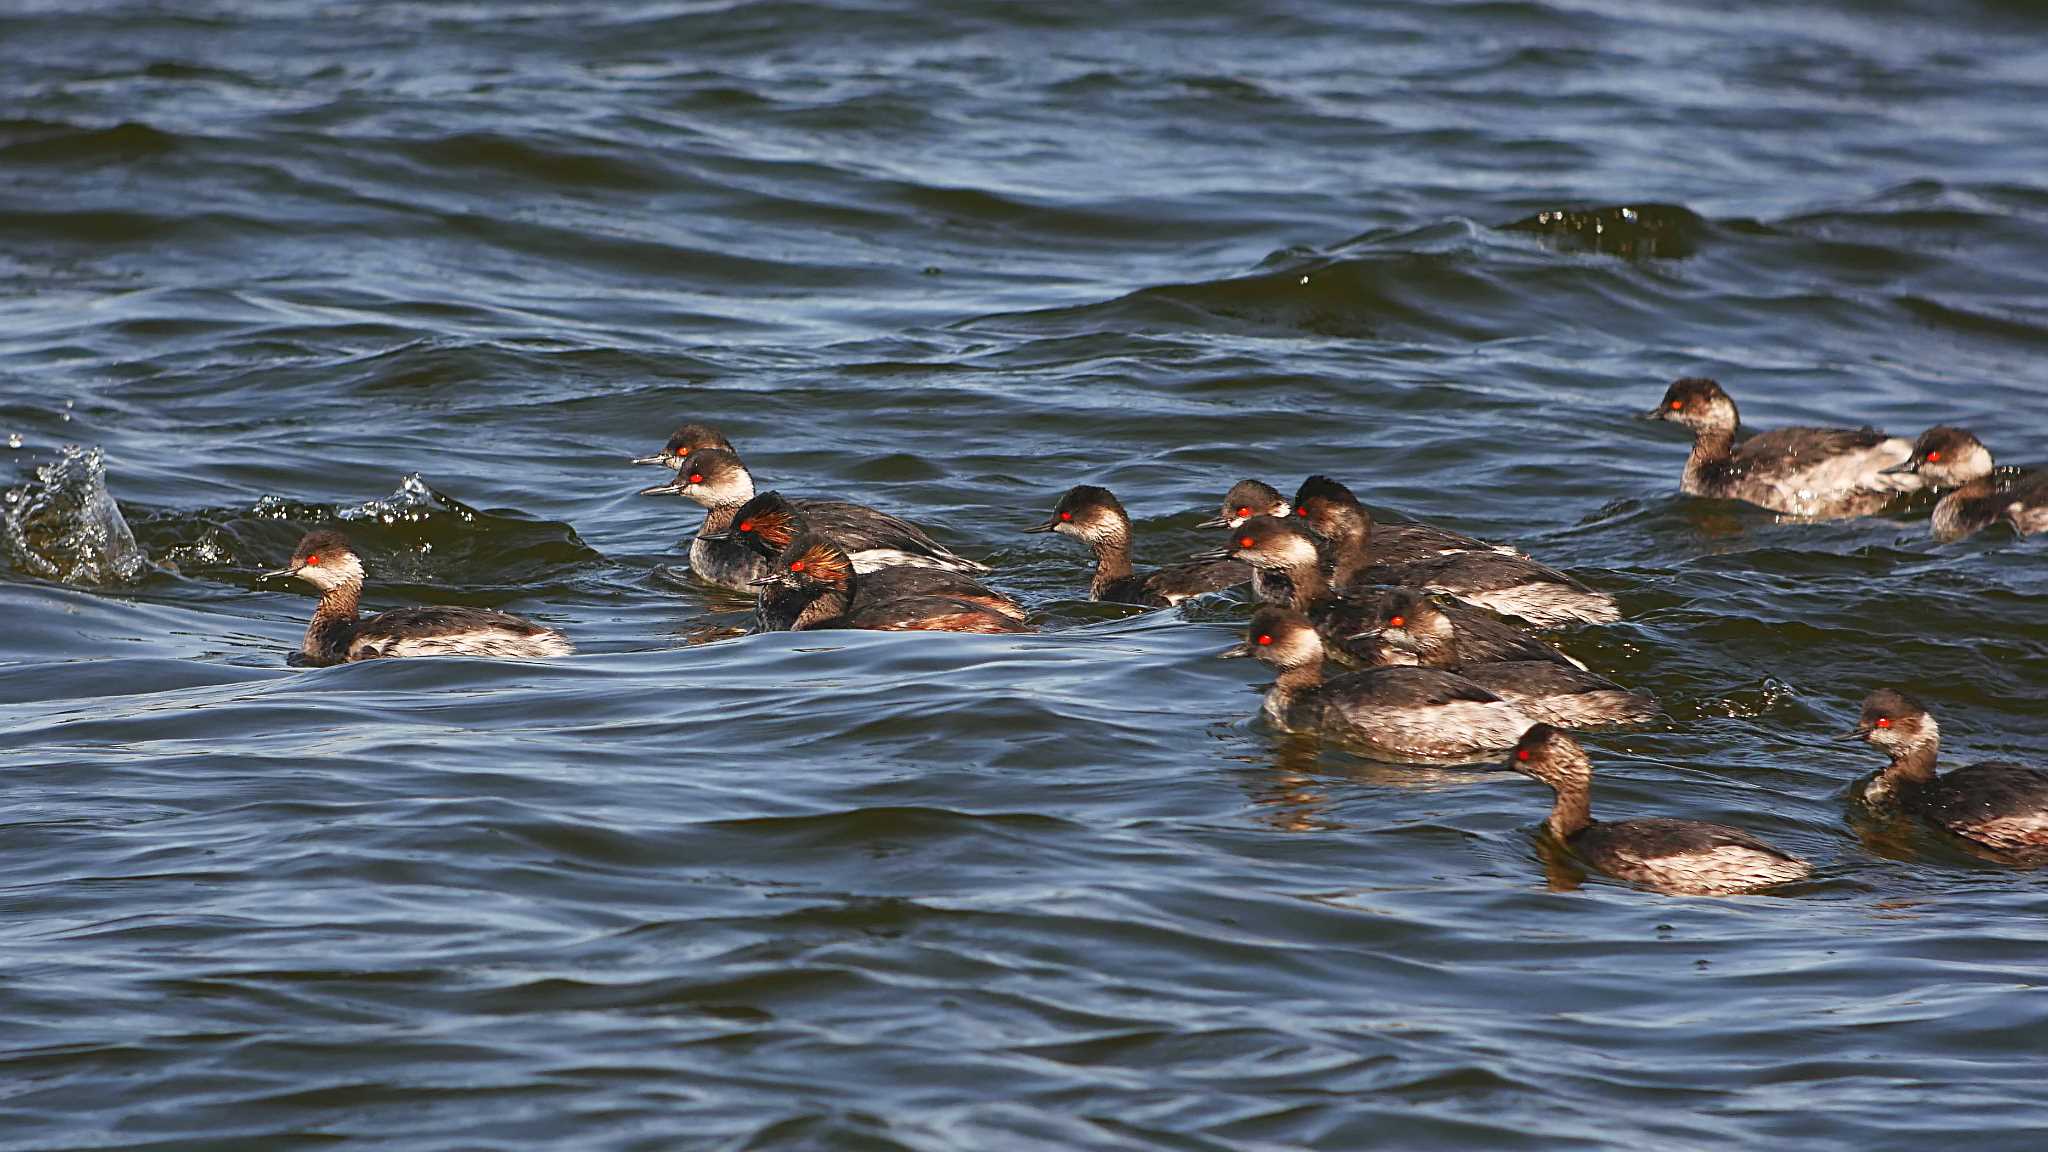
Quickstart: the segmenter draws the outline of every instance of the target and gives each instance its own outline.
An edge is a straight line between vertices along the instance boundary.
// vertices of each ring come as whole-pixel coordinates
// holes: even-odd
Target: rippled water
[[[2042,877],[1989,866],[1917,831],[1851,820],[1843,788],[1875,761],[1827,739],[1879,683],[1920,693],[1941,716],[1952,760],[2041,757],[2048,609],[2041,547],[1998,534],[1935,547],[1924,514],[1810,527],[1676,496],[1683,437],[1629,420],[1681,372],[1720,377],[1752,421],[1972,425],[2008,463],[2042,463],[2048,320],[2048,25],[2033,4],[1294,3],[1250,19],[1231,6],[768,3],[278,5],[9,5],[0,30],[0,436],[20,436],[0,480],[20,485],[66,443],[96,444],[152,572],[130,586],[88,590],[0,569],[0,1147],[1144,1148],[1911,1147],[1968,1131],[1974,1147],[2037,1148],[2047,1124]],[[1581,660],[1665,700],[1672,725],[1593,740],[1599,812],[1733,819],[1816,860],[1820,877],[1780,897],[1682,900],[1578,878],[1533,847],[1546,796],[1518,776],[1377,766],[1252,723],[1259,670],[1216,660],[1242,604],[1143,614],[1084,603],[1085,559],[1064,539],[1021,535],[1071,483],[1106,483],[1134,510],[1142,554],[1163,561],[1209,543],[1193,526],[1240,475],[1291,485],[1312,470],[1343,476],[1376,504],[1514,542],[1621,595],[1628,622],[1562,638]],[[1041,612],[1045,636],[775,635],[730,639],[744,605],[678,573],[694,509],[632,495],[649,477],[623,465],[687,417],[724,427],[767,483],[916,513]],[[570,631],[585,654],[549,665],[430,660],[287,670],[311,599],[258,580],[309,523],[338,515],[370,558],[373,602],[501,605]]]

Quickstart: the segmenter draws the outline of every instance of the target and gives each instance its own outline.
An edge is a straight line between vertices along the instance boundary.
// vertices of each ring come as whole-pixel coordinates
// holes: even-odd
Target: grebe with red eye
[[[1725,895],[1753,891],[1804,879],[1811,875],[1811,865],[1743,830],[1713,823],[1669,818],[1643,818],[1611,823],[1594,821],[1590,809],[1591,763],[1577,740],[1549,725],[1539,723],[1521,736],[1505,766],[1553,787],[1556,799],[1544,827],[1586,864],[1611,877],[1664,892],[1700,895]]]
[[[1467,764],[1509,747],[1532,722],[1520,710],[1456,673],[1421,667],[1380,667],[1323,679],[1324,646],[1315,626],[1301,612],[1268,604],[1254,612],[1241,643],[1221,654],[1224,658],[1252,656],[1279,673],[1266,695],[1262,712],[1277,728],[1330,736],[1379,758]]]
[[[943,596],[972,601],[1018,621],[1026,618],[1027,612],[1016,600],[992,589],[965,573],[935,568],[892,566],[864,569],[856,559],[855,568],[861,575],[853,608],[864,608],[870,603],[916,595]],[[732,540],[748,548],[764,560],[774,561],[800,536],[813,531],[813,519],[775,491],[756,496],[739,508],[726,532],[705,534],[706,540]],[[787,630],[792,626],[777,605],[792,601],[788,595],[769,595],[774,589],[766,589],[756,603],[762,631]],[[858,526],[845,526],[834,510],[829,508],[817,521],[842,526],[840,531],[825,530],[814,533],[844,550],[846,537],[858,535]]]
[[[679,425],[660,451],[650,455],[634,458],[629,462],[638,465],[656,465],[679,469],[692,452],[709,447],[731,452],[737,451],[723,434],[710,425],[691,422]]]
[[[1221,591],[1251,580],[1252,568],[1242,563],[1228,560],[1181,564],[1140,573],[1131,564],[1130,518],[1116,497],[1105,488],[1080,484],[1062,495],[1048,521],[1022,530],[1029,533],[1056,533],[1081,539],[1092,550],[1097,564],[1090,586],[1090,599],[1151,607],[1172,606],[1196,596]]]
[[[1740,500],[1798,519],[1826,519],[1870,515],[1885,508],[1899,493],[1921,489],[1921,478],[1895,470],[1913,453],[1910,442],[1867,426],[1860,429],[1791,427],[1762,432],[1737,445],[1735,440],[1740,421],[1735,403],[1715,380],[1687,378],[1672,383],[1658,407],[1642,414],[1644,419],[1676,422],[1692,430],[1695,441],[1681,477],[1681,491],[1694,496]]]
[[[543,658],[572,654],[573,646],[561,633],[503,612],[459,606],[395,608],[361,620],[357,615],[366,572],[357,553],[341,533],[319,529],[302,538],[286,568],[261,574],[265,577],[294,577],[317,587],[322,595],[293,664],[320,666],[378,658],[438,655],[464,655],[509,658]]]
[[[2048,530],[2048,472],[2029,470],[1997,477],[1992,455],[1976,436],[1961,428],[1940,425],[1922,434],[1915,443],[1910,459],[1888,471],[1915,474],[1927,484],[1938,487],[1955,486],[1934,505],[1931,527],[1936,538],[1943,541],[1959,540],[2002,520],[2022,536]]]
[[[735,453],[725,449],[705,447],[693,450],[672,481],[640,490],[643,495],[665,494],[682,495],[708,510],[689,552],[692,571],[708,582],[735,590],[746,589],[768,572],[768,565],[750,548],[725,536],[739,509],[756,495],[751,475]],[[988,567],[954,554],[914,524],[872,508],[844,501],[794,500],[790,503],[811,520],[829,526],[829,535],[847,551],[859,570],[868,571],[892,565],[931,567],[959,571],[986,572]]]
[[[763,589],[760,610],[762,630],[808,630],[838,628],[895,631],[937,631],[1003,634],[1035,632],[1030,625],[974,601],[941,595],[915,594],[886,599],[862,594],[868,578],[859,574],[844,551],[815,533],[798,536],[757,583]]]
[[[1862,788],[1862,800],[1876,806],[1894,805],[1958,836],[2028,862],[2048,862],[2048,773],[2014,763],[1986,762],[1936,774],[1941,731],[1933,716],[1915,699],[1892,689],[1879,689],[1865,698],[1857,726],[1843,737],[1863,741],[1887,755],[1890,763]]]
[[[1258,480],[1247,478],[1239,481],[1230,488],[1223,499],[1220,515],[1196,524],[1198,528],[1237,527],[1255,515],[1288,516],[1291,506],[1278,490]]]

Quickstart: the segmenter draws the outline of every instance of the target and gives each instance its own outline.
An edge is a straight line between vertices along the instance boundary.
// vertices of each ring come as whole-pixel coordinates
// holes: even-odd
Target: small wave
[[[38,467],[30,483],[6,492],[0,510],[0,539],[11,565],[32,575],[66,583],[94,585],[128,583],[140,577],[149,562],[106,485],[104,458],[99,447],[65,446],[58,460]]]
[[[1631,259],[1683,259],[1694,255],[1709,226],[1703,218],[1680,205],[1654,204],[1622,205],[1584,209],[1548,209],[1501,226],[1504,231],[1533,233],[1563,251],[1594,252]]]

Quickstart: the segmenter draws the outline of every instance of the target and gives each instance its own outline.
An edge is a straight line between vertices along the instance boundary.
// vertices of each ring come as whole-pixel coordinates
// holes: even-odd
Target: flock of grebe
[[[1656,701],[1588,670],[1532,630],[1619,621],[1616,598],[1508,547],[1417,522],[1378,522],[1344,483],[1313,475],[1290,498],[1257,479],[1235,483],[1206,527],[1229,530],[1222,545],[1180,564],[1145,571],[1134,565],[1130,517],[1110,490],[1082,484],[1061,495],[1046,520],[1022,530],[1074,537],[1094,554],[1091,599],[1157,608],[1247,585],[1258,602],[1241,643],[1223,655],[1253,657],[1277,670],[1262,712],[1275,727],[1329,736],[1376,758],[1433,763],[1504,763],[1555,790],[1546,829],[1587,865],[1619,879],[1670,892],[1750,892],[1808,877],[1810,864],[1736,828],[1661,817],[1601,823],[1590,816],[1591,759],[1569,731],[1640,724],[1660,715]],[[981,581],[989,567],[958,555],[914,523],[861,504],[761,493],[731,442],[710,425],[682,424],[659,452],[633,460],[674,472],[642,493],[683,496],[706,510],[688,553],[691,572],[707,584],[755,593],[757,631],[841,628],[1002,634],[1035,632],[1024,605]],[[2020,535],[2048,530],[2048,472],[2002,470],[1970,432],[1941,425],[1908,442],[1873,429],[1779,428],[1738,440],[1738,409],[1718,383],[1692,377],[1675,382],[1645,418],[1681,423],[1695,435],[1680,485],[1688,495],[1739,500],[1800,520],[1873,515],[1919,489],[1943,489],[1931,520],[1937,537],[1956,539],[2003,521]],[[2048,861],[2048,772],[1995,762],[1937,774],[1938,725],[1921,705],[1884,688],[1869,695],[1853,733],[1891,761],[1861,790],[1864,802],[1913,814],[2002,860]],[[365,567],[341,534],[311,531],[280,573],[311,583],[322,595],[294,663],[316,665],[427,654],[544,659],[572,652],[562,633],[505,613],[460,607],[410,607],[359,617]]]

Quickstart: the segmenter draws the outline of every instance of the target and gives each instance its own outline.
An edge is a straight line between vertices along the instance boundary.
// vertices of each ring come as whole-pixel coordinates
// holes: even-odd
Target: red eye
[[[674,450],[673,454],[678,458],[686,457],[689,453],[690,449],[687,447],[679,447]]]
[[[1254,537],[1246,536],[1239,539],[1239,546],[1243,548],[1252,548],[1255,544]]]
[[[1237,510],[1237,514],[1242,517],[1249,517],[1253,511],[1248,507],[1239,507]]]
[[[305,562],[306,566],[318,566],[321,562],[317,553],[306,557]]]
[[[750,532],[753,526],[751,521],[741,521],[737,530],[743,533]]]
[[[800,572],[804,571],[806,566],[805,561],[801,560],[791,561],[788,569],[793,572]]]
[[[1072,513],[1067,511],[1063,511],[1059,514],[1061,521],[1071,521],[1073,518]]]
[[[1927,462],[1939,462],[1943,455],[1938,451],[1930,451],[1926,456]]]
[[[1875,727],[1882,729],[1887,729],[1892,726],[1892,722],[1890,718],[1886,717],[1880,717],[1875,722]]]
[[[1257,644],[1264,646],[1269,646],[1272,642],[1272,638],[1270,634],[1262,634],[1257,637]]]
[[[693,473],[689,477],[689,482],[693,484],[702,483],[703,477],[701,473]]]
[[[1684,403],[1682,400],[1675,400],[1670,403],[1671,410],[1676,411],[1682,410]]]
[[[1389,626],[1393,628],[1401,628],[1405,626],[1405,616],[1396,615],[1388,621]]]
[[[1531,758],[1531,753],[1527,748],[1518,749],[1516,753],[1518,760],[1527,761]]]
[[[1305,506],[1303,507],[1298,507],[1295,511],[1296,515],[1300,517],[1305,517],[1308,515],[1308,511]]]

